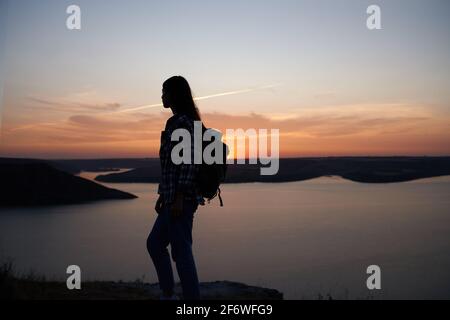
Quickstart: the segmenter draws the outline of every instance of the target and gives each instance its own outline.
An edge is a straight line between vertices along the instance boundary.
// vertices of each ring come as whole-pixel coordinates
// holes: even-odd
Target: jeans
[[[165,295],[173,293],[174,287],[174,278],[169,253],[167,248],[170,243],[172,258],[176,265],[182,288],[184,299],[195,300],[200,298],[198,278],[194,259],[192,251],[192,231],[194,214],[198,206],[191,201],[185,200],[183,204],[183,212],[180,216],[175,218],[171,216],[170,207],[165,205],[156,220],[147,240],[147,249],[154,264],[159,281],[160,287]]]

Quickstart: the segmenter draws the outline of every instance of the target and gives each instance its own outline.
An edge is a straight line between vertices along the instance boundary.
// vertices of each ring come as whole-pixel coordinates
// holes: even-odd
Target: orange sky
[[[253,113],[231,115],[217,112],[202,113],[203,119],[207,126],[219,129],[223,132],[227,129],[280,129],[280,157],[347,155],[450,155],[449,132],[450,119],[433,114],[430,109],[422,106],[395,104],[386,105],[362,105],[313,108],[297,110],[293,114],[273,115],[269,116]],[[139,157],[158,157],[160,131],[164,126],[165,119],[171,116],[169,112],[156,111],[148,114],[139,112],[125,113],[106,111],[99,112],[97,107],[90,111],[84,110],[86,114],[73,115],[53,121],[22,125],[17,125],[4,120],[1,148],[1,155],[6,156],[57,158]]]
[[[198,105],[207,126],[221,129],[280,129],[280,157],[352,155],[450,155],[450,45],[448,3],[440,1],[421,1],[410,7],[410,0],[387,1],[382,3],[382,30],[369,30],[366,25],[367,5],[362,1],[348,1],[343,4],[338,1],[195,1],[191,3],[159,1],[108,1],[107,14],[102,1],[79,0],[83,19],[81,31],[67,30],[65,22],[65,4],[55,1],[8,1],[8,10],[0,10],[4,27],[0,29],[0,156],[17,157],[61,158],[152,157],[158,156],[160,133],[169,114],[159,106],[163,81],[174,74],[186,76],[198,101]]]

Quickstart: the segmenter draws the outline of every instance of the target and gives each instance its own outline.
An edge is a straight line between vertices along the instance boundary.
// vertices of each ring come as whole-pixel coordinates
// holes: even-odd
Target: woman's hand
[[[156,202],[155,206],[155,210],[159,215],[162,211],[163,204],[162,197],[160,194]]]
[[[183,203],[184,197],[182,193],[181,192],[177,192],[175,198],[175,199],[171,207],[171,216],[175,218],[181,216],[181,215],[183,211]]]

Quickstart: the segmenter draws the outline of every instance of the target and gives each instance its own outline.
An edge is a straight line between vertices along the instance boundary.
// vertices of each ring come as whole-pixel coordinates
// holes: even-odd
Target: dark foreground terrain
[[[18,280],[15,286],[16,293],[9,297],[10,299],[33,300],[139,300],[159,300],[160,296],[160,290],[158,284],[152,284],[137,282],[101,282],[99,281],[82,283],[81,290],[68,290],[65,283],[61,282],[41,282],[22,280]],[[217,281],[215,282],[208,282],[200,284],[202,299],[209,300],[282,300],[284,295],[276,290],[258,287],[250,286],[240,283],[225,281]],[[181,290],[178,284],[176,290],[177,296],[181,298]]]
[[[149,284],[141,281],[129,282],[117,282],[97,281],[81,282],[81,290],[68,290],[65,282],[50,281],[31,275],[20,278],[16,277],[12,269],[12,265],[7,263],[0,266],[0,300],[6,299],[23,300],[158,300],[160,296],[160,292],[158,284]],[[282,300],[284,295],[277,290],[247,285],[241,283],[226,281],[217,281],[215,282],[206,282],[200,284],[202,299],[209,300]],[[178,284],[175,291],[181,297],[181,290]]]

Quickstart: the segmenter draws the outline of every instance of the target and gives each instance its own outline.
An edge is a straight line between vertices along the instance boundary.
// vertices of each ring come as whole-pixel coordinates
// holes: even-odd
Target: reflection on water
[[[350,182],[336,177],[325,177],[302,182],[267,184],[258,183],[223,185],[224,207],[220,208],[216,201],[196,212],[194,235],[194,248],[201,281],[230,280],[275,288],[285,293],[286,298],[316,298],[319,293],[339,298],[366,298],[370,293],[365,287],[367,265],[378,264],[382,271],[382,290],[376,294],[386,298],[450,298],[450,197],[450,177],[442,177],[405,183],[383,184],[366,184]],[[144,277],[144,281],[155,282],[156,276],[146,252],[146,238],[155,218],[153,210],[157,186],[153,184],[107,184],[113,187],[136,194],[140,198],[135,200],[104,201],[87,204],[29,209],[3,209],[0,218],[0,251],[2,256],[13,258],[17,267],[24,272],[31,270],[54,278],[65,279],[65,269],[70,263],[81,266],[83,279],[132,280]],[[83,174],[91,178],[96,174]]]

